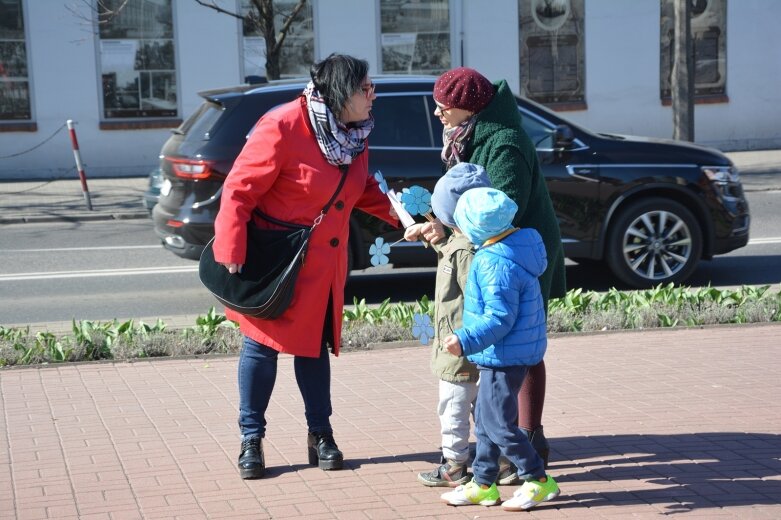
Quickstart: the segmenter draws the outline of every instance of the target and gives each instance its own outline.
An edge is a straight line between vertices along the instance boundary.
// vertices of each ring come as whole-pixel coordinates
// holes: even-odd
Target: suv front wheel
[[[655,197],[632,203],[621,212],[610,226],[606,248],[606,259],[613,273],[622,281],[633,287],[646,288],[660,284],[675,283],[685,280],[693,271],[701,256],[702,248],[702,234],[699,224],[691,212],[682,205],[672,200]]]

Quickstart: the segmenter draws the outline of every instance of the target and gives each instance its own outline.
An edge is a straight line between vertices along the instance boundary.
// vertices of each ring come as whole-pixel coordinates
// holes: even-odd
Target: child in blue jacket
[[[495,482],[499,469],[497,461],[500,453],[515,464],[524,483],[511,498],[502,504],[503,509],[513,511],[528,509],[559,496],[559,488],[554,479],[544,471],[544,463],[517,424],[518,410],[517,395],[529,368],[542,360],[547,346],[545,313],[538,279],[547,266],[546,251],[541,236],[533,229],[512,228],[512,221],[518,207],[506,194],[493,188],[475,188],[465,192],[458,200],[454,214],[455,225],[478,248],[471,265],[465,291],[463,325],[443,340],[450,354],[465,357],[477,365],[480,375],[475,411],[477,450],[472,466],[474,477],[472,481],[442,495],[443,500],[452,505],[494,505],[501,501]]]

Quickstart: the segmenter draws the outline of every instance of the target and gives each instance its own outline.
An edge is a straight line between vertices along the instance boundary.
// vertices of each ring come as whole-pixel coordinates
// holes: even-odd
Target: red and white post
[[[67,120],[67,126],[70,136],[75,160],[81,184],[82,190],[88,210],[93,210],[87,183],[86,177],[80,155],[79,147],[75,131],[73,120]]]

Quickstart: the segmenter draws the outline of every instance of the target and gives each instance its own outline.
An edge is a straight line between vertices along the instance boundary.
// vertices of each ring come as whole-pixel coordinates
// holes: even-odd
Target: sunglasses
[[[367,85],[361,85],[361,89],[367,99],[372,98],[370,97],[374,94],[376,87],[376,85],[372,82],[371,82]]]
[[[441,113],[443,113],[451,109],[453,107],[449,107],[438,105],[440,104],[435,104],[435,112],[438,111]]]

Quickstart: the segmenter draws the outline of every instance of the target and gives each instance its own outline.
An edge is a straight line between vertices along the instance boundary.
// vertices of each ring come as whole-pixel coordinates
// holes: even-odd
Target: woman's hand
[[[230,274],[241,273],[243,265],[242,264],[228,263],[221,263],[229,272]]]
[[[422,231],[423,224],[413,224],[405,229],[404,235],[404,239],[408,241],[419,241]]]
[[[453,355],[459,357],[463,354],[463,351],[459,340],[456,335],[449,335],[442,341],[447,351]]]
[[[435,244],[444,239],[446,235],[445,234],[444,227],[438,219],[433,220],[433,221],[423,224],[421,232],[422,236],[431,244]]]

